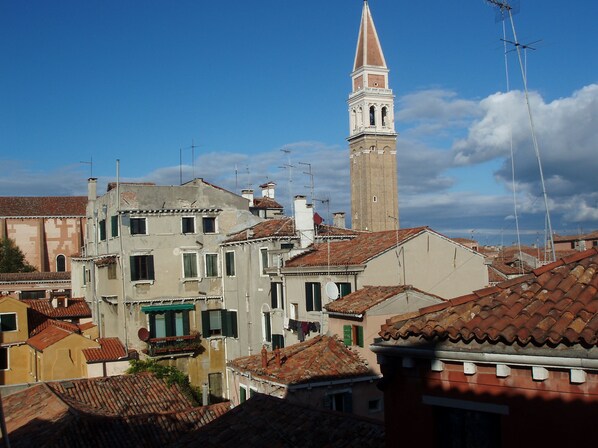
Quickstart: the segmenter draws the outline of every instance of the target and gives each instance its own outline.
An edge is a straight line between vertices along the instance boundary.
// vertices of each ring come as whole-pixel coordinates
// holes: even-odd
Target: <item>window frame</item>
[[[4,313],[0,313],[0,333],[17,332],[19,328],[18,325],[17,313],[15,312],[2,312]],[[14,316],[14,329],[10,329],[4,330],[3,327],[4,325],[2,316],[7,316],[10,315]]]
[[[111,218],[111,237],[114,238],[119,236],[119,224],[118,215],[112,215]]]
[[[67,272],[66,267],[66,256],[63,254],[58,254],[55,261],[56,263],[56,272]],[[59,269],[60,265],[59,260],[60,259],[64,260],[61,262],[63,263],[62,268],[64,269]]]
[[[267,343],[272,343],[272,319],[270,311],[262,311],[262,332],[263,340]]]
[[[130,256],[130,278],[132,282],[142,282],[155,281],[155,271],[153,255],[149,254],[136,254]],[[133,258],[136,261],[142,259],[142,258],[147,260],[147,264],[145,266],[143,270],[145,275],[142,276],[140,270],[141,265],[134,264]]]
[[[129,225],[130,235],[134,236],[135,235],[148,235],[148,223],[146,217],[129,217]],[[142,229],[137,227],[142,225],[138,224],[133,225],[134,222],[139,223],[143,222]],[[133,230],[135,226],[135,231]]]
[[[234,250],[232,251],[226,251],[225,254],[225,275],[228,277],[235,277],[236,275],[236,255]],[[232,264],[231,261],[231,257],[232,259]]]
[[[117,266],[116,262],[114,263],[112,263],[108,264],[107,269],[107,279],[110,280],[116,280],[117,278]]]
[[[204,272],[205,278],[216,278],[220,277],[219,272],[219,258],[218,253],[205,253],[204,256]],[[215,269],[215,275],[208,274],[208,267],[211,266],[211,269]],[[213,259],[213,262],[208,263],[208,258]]]
[[[196,223],[195,216],[182,216],[181,219],[181,233],[185,235],[190,234],[195,234],[196,232]],[[188,223],[191,222],[191,226],[192,228],[190,232],[186,227],[186,224],[184,223]]]
[[[184,251],[181,253],[182,273],[182,280],[198,279],[200,270],[199,263],[199,257],[197,252],[193,251]],[[187,275],[186,268],[186,264],[185,260],[186,256],[195,256],[194,270],[195,268],[194,275]]]
[[[260,259],[260,276],[265,277],[269,276],[266,272],[266,271],[270,266],[270,262],[269,258],[268,249],[267,247],[260,247],[259,250],[260,256],[259,261]]]
[[[106,219],[104,218],[98,222],[98,235],[99,241],[106,241],[107,237],[107,228]]]
[[[284,287],[283,282],[271,282],[270,294],[271,296],[271,309],[280,309],[284,310]]]
[[[217,221],[215,216],[203,216],[202,219],[202,233],[205,234],[214,234],[218,233],[217,228]],[[207,223],[213,223],[210,227],[214,226],[212,231],[208,227],[208,231],[206,231]]]
[[[345,297],[344,296],[352,293],[352,286],[351,282],[336,282],[336,285],[338,289],[339,293],[338,299],[339,298]],[[346,292],[343,295],[343,290],[347,288],[348,286],[348,292],[344,291]]]
[[[305,304],[307,312],[322,312],[321,286],[321,282],[305,282]]]
[[[204,338],[219,337],[229,337],[238,338],[238,315],[237,310],[218,309],[201,311],[202,335]],[[220,314],[220,327],[212,329],[210,315],[211,313]]]
[[[358,346],[364,349],[365,345],[364,340],[365,338],[364,333],[364,329],[363,325],[345,324],[347,325],[343,325],[343,341],[346,346]]]
[[[190,314],[190,310],[167,310],[160,312],[148,312],[147,315],[148,325],[150,333],[150,338],[163,338],[181,336],[189,336],[191,333],[190,325],[191,321]],[[156,315],[164,315],[164,326],[165,336],[160,336],[156,335]],[[176,322],[178,313],[182,314],[182,334],[176,334]]]

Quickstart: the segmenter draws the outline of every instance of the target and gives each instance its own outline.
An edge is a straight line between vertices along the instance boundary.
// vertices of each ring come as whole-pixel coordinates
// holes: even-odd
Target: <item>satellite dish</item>
[[[140,340],[146,342],[149,340],[150,336],[148,329],[144,328],[140,328],[138,331],[138,336]]]
[[[337,285],[333,282],[327,282],[325,286],[325,288],[326,296],[331,300],[336,300],[339,296],[339,291]]]

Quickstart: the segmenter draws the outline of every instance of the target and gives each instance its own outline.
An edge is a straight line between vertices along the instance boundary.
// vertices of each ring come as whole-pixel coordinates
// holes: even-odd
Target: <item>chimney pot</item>
[[[267,355],[267,350],[265,346],[264,345],[261,351],[261,354],[262,368],[266,369],[268,364]]]
[[[277,347],[275,350],[275,355],[276,365],[280,367],[282,363],[281,360],[281,356],[280,349]]]

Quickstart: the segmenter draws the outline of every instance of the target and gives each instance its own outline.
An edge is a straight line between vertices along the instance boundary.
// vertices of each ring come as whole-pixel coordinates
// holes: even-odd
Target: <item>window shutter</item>
[[[183,334],[185,335],[189,335],[190,333],[189,310],[185,310],[182,312],[183,318]]]
[[[363,348],[364,346],[364,339],[363,326],[357,326],[357,344],[358,346]]]
[[[131,279],[133,281],[138,280],[138,271],[136,263],[136,257],[134,256],[130,256]]]
[[[230,337],[238,337],[237,326],[237,312],[235,311],[222,310],[222,335]]]
[[[314,307],[315,311],[320,311],[322,310],[321,299],[321,288],[319,283],[315,283],[313,284],[314,296]]]
[[[147,264],[148,276],[148,280],[153,280],[155,279],[154,270],[154,260],[153,255],[151,255],[147,257]]]
[[[274,309],[278,308],[278,303],[277,284],[275,283],[271,283],[271,305],[272,309]]]
[[[176,332],[175,331],[175,323],[174,321],[175,317],[175,313],[168,311],[167,310],[164,314],[165,316],[165,320],[166,336],[174,336]]]
[[[241,403],[245,402],[247,398],[246,395],[246,390],[244,387],[240,387],[239,391],[239,395],[240,397],[239,402]]]
[[[155,326],[156,328],[155,318],[155,314],[153,313],[151,313],[147,316],[149,316],[150,336],[151,338],[155,338],[156,337],[156,333]]]
[[[206,338],[210,336],[210,324],[209,311],[202,311],[201,313],[202,327],[202,333],[204,338]]]
[[[305,286],[306,307],[306,311],[313,311],[314,307],[313,306],[313,291],[311,283],[306,283]]]
[[[351,346],[352,344],[352,326],[350,325],[344,325],[343,328],[343,341],[346,346]]]
[[[352,393],[348,392],[343,394],[343,412],[350,413],[352,413],[353,408],[352,405]]]

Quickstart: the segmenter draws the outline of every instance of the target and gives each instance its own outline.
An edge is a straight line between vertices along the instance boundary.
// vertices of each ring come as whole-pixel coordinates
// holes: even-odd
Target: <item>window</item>
[[[118,224],[119,226],[118,219],[118,215],[113,215],[115,216],[111,216],[111,235],[112,237],[116,237],[119,235],[119,231]]]
[[[66,270],[66,258],[65,256],[61,254],[56,257],[56,271],[59,272],[65,272]]]
[[[343,391],[345,392],[332,393],[325,396],[323,406],[326,409],[342,412],[348,413],[352,413],[352,395],[350,391]]]
[[[434,425],[438,446],[476,446],[488,448],[498,447],[502,446],[501,437],[500,415],[496,414],[472,410],[459,409],[447,407],[434,406]]]
[[[383,107],[382,110],[382,126],[387,126],[387,107]]]
[[[359,325],[343,325],[343,340],[346,346],[356,345],[360,347],[364,347],[364,339],[363,326]]]
[[[22,299],[42,299],[46,297],[46,293],[45,290],[31,290],[29,291],[23,291],[19,294],[19,298]]]
[[[84,266],[82,269],[82,285],[85,286],[86,286],[87,282],[87,274],[88,272],[86,268]]]
[[[99,221],[99,237],[100,241],[105,241],[106,239],[106,220],[104,219]]]
[[[370,126],[375,126],[375,107],[373,106],[372,105],[369,109],[369,116]]]
[[[205,277],[218,277],[218,254],[205,254]]]
[[[368,400],[368,412],[372,413],[379,412],[382,410],[382,399],[374,399],[372,400]]]
[[[225,253],[225,263],[226,275],[229,276],[235,276],[235,253],[234,251],[230,251]]]
[[[206,234],[216,233],[216,218],[214,217],[203,217],[202,221],[203,233]]]
[[[195,233],[195,218],[193,217],[182,217],[182,233],[184,234],[188,234]]]
[[[224,310],[220,309],[221,310],[212,310],[202,311],[202,318],[203,336],[207,337],[220,335],[232,337],[237,337],[237,311]]]
[[[284,297],[283,286],[282,282],[272,282],[271,285],[271,305],[272,309],[284,309]]]
[[[271,342],[272,338],[271,325],[271,316],[269,312],[263,312],[262,314],[263,330],[264,340],[267,342]]]
[[[261,275],[265,276],[266,275],[266,270],[269,266],[268,249],[266,248],[260,248],[260,261]]]
[[[130,257],[131,275],[131,281],[148,280],[154,280],[154,261],[152,255],[139,255]]]
[[[8,349],[4,347],[0,347],[0,370],[8,370],[9,368]]]
[[[290,306],[290,319],[294,319],[294,320],[298,319],[299,313],[299,307],[298,303],[291,303]]]
[[[130,234],[133,235],[141,234],[145,234],[147,233],[146,222],[146,218],[130,218]]]
[[[117,266],[116,263],[112,263],[108,265],[107,272],[107,277],[109,280],[113,280],[117,279],[117,273],[116,275],[117,270]]]
[[[188,253],[182,253],[183,259],[183,278],[197,278],[198,274],[197,253],[190,252]]]
[[[240,385],[239,394],[239,403],[242,403],[246,401],[247,399],[247,387],[243,385]]]
[[[347,282],[338,282],[336,284],[339,291],[339,298],[349,294],[351,293],[351,283]]]
[[[176,305],[172,310],[164,310],[157,312],[149,312],[148,315],[149,319],[150,335],[151,338],[159,338],[177,336],[184,336],[190,334],[190,330],[189,309],[176,309]]]
[[[321,288],[320,283],[307,282],[305,285],[306,305],[306,311],[322,311],[321,298]]]
[[[289,250],[293,249],[294,245],[294,243],[290,242],[288,243],[281,243],[281,249],[285,250]]]
[[[272,347],[273,349],[280,348],[284,348],[284,336],[281,334],[272,334]]]
[[[11,331],[17,331],[17,324],[16,313],[7,313],[5,314],[0,314],[0,332]]]
[[[219,373],[209,373],[208,376],[209,390],[210,394],[209,399],[209,403],[216,403],[222,401],[223,394],[223,390],[222,383],[223,382],[222,373],[218,372]]]

